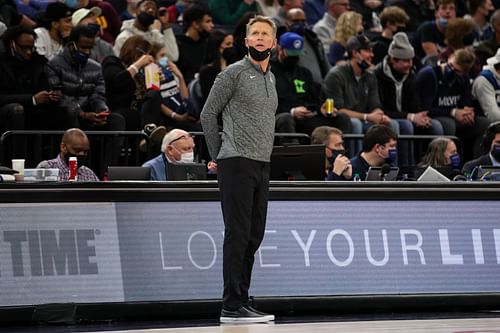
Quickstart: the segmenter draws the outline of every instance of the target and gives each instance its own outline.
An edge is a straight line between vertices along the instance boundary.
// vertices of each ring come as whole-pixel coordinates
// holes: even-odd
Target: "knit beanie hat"
[[[398,32],[393,36],[393,40],[390,45],[388,51],[388,55],[394,58],[401,59],[411,59],[415,57],[414,49],[410,43],[407,36],[404,32]]]

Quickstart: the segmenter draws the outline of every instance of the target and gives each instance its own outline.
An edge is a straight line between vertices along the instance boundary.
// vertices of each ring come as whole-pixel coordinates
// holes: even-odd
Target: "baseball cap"
[[[48,4],[45,14],[45,18],[51,21],[57,21],[63,18],[64,18],[68,17],[72,15],[72,11],[71,10],[66,4],[59,2],[55,2]]]
[[[370,40],[365,34],[361,33],[360,34],[350,37],[347,42],[346,46],[346,50],[350,53],[353,51],[357,51],[365,49],[370,49],[373,47],[373,43]]]
[[[92,7],[91,9],[83,8],[81,8],[75,11],[72,15],[72,24],[73,26],[77,26],[80,22],[82,20],[87,17],[90,13],[97,17],[101,15],[102,14],[102,10],[98,7]]]
[[[279,39],[279,43],[280,47],[286,50],[287,55],[292,56],[298,56],[303,54],[304,41],[303,37],[295,33],[291,32],[285,32]]]
[[[498,49],[496,55],[487,59],[487,64],[490,65],[494,66],[500,63],[500,49]]]

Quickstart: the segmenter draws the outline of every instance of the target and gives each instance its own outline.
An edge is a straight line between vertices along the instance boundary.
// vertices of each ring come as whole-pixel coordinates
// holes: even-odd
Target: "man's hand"
[[[470,107],[465,107],[462,109],[456,109],[455,116],[456,121],[461,124],[464,125],[472,125],[474,122],[474,109]]]
[[[298,106],[293,108],[293,117],[299,120],[310,118],[314,117],[316,114],[305,107],[303,106]]]
[[[36,104],[37,105],[47,104],[47,103],[51,102],[51,91],[44,90],[37,93],[33,96]]]
[[[420,111],[422,112],[415,113],[412,121],[417,127],[426,128],[432,127],[431,126],[432,124],[431,119],[428,115],[428,111]]]
[[[341,175],[345,177],[346,179],[350,179],[352,175],[352,167],[350,161],[346,156],[342,155],[338,155],[335,160],[334,163],[333,168],[333,172],[337,175]]]
[[[384,115],[385,116],[383,111],[379,109],[377,109],[367,114],[366,120],[375,124],[383,124],[384,119]]]

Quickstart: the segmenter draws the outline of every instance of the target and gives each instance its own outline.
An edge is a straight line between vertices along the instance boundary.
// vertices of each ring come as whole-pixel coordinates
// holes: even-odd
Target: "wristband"
[[[170,114],[170,117],[174,120],[175,120],[176,114],[177,113],[173,112]]]
[[[411,122],[414,122],[415,116],[415,114],[410,114],[412,113],[408,114],[408,117]]]
[[[292,115],[293,118],[295,112],[295,108],[291,108],[290,110],[290,114]]]
[[[135,64],[131,64],[129,67],[135,70],[136,74],[137,72],[138,74],[139,70]]]
[[[457,110],[456,108],[455,108],[451,110],[451,115],[454,119],[455,118]]]
[[[363,117],[363,121],[365,121],[366,123],[368,116],[368,114],[364,114]]]

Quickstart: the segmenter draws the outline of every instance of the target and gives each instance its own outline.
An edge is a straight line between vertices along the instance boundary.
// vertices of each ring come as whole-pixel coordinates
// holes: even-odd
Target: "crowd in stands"
[[[482,157],[484,152],[490,152],[490,164],[499,164],[492,144],[494,137],[485,143],[484,136],[491,124],[500,120],[500,2],[488,0],[129,0],[0,0],[0,134],[9,130],[66,130],[70,128],[111,131],[144,131],[163,151],[168,149],[163,138],[172,129],[194,132],[202,131],[199,116],[217,75],[248,53],[245,43],[246,23],[255,15],[271,16],[278,28],[277,45],[272,55],[271,70],[275,74],[279,105],[276,114],[276,133],[303,133],[312,136],[312,142],[326,144],[327,179],[352,179],[353,175],[364,173],[367,165],[379,165],[391,157],[393,164],[408,165],[457,164],[456,168]],[[398,135],[421,135],[444,136],[429,144],[427,153],[418,150],[412,140],[397,140]],[[153,90],[145,84],[149,68],[157,68],[160,85]],[[342,134],[365,134],[365,140],[352,140],[344,145]],[[118,142],[108,148],[111,156],[119,154],[120,148]],[[451,136],[459,137],[461,156],[455,157],[458,153]],[[293,136],[280,139],[279,144],[298,143]],[[326,99],[333,99],[333,110],[327,110]],[[200,158],[209,161],[208,155]]]

